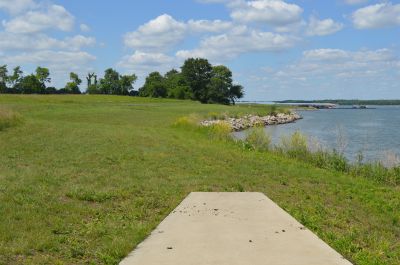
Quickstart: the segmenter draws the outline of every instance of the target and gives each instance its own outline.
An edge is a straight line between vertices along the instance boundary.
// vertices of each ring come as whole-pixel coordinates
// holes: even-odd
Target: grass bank
[[[116,264],[126,255],[191,191],[260,191],[267,195],[355,264],[400,264],[400,191],[399,187],[329,169],[318,168],[308,163],[277,154],[250,150],[223,138],[224,132],[199,129],[183,125],[174,125],[180,118],[194,113],[202,117],[215,113],[251,113],[272,111],[261,106],[234,106],[202,105],[195,102],[106,96],[24,96],[0,95],[0,106],[20,113],[24,118],[24,123],[0,132],[0,264]]]

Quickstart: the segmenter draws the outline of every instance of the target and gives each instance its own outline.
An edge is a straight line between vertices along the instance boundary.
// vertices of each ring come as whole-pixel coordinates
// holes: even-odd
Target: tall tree
[[[7,65],[2,65],[4,66],[0,66],[0,93],[4,93],[7,92],[8,73]]]
[[[87,93],[92,94],[99,94],[100,92],[97,85],[98,85],[97,79],[97,75],[94,73],[88,73],[87,78],[86,76],[87,82]]]
[[[124,75],[120,76],[120,90],[122,95],[129,95],[134,88],[133,89],[133,84],[136,82],[137,78],[138,77],[134,74],[130,75]]]
[[[49,83],[51,82],[50,73],[48,68],[38,67],[36,69],[36,77],[39,81],[40,82],[44,85],[46,84],[44,83]]]
[[[242,98],[244,95],[244,89],[242,85],[236,84],[231,87],[229,93],[229,97],[232,104],[235,104],[235,101],[238,99]]]
[[[70,80],[75,83],[75,84],[79,86],[82,82],[83,81],[79,78],[78,74],[77,74],[73,72],[71,72],[70,75]]]
[[[18,90],[16,87],[23,77],[22,75],[23,73],[20,66],[18,66],[13,69],[13,74],[10,76],[8,78],[9,85],[12,91],[17,92],[22,92]]]
[[[72,72],[70,74],[70,79],[71,81],[67,83],[64,89],[66,93],[79,94],[81,93],[79,86],[82,82],[82,81],[76,73]]]
[[[104,78],[100,79],[100,88],[99,86],[100,93],[105,94],[121,94],[120,88],[120,84],[119,80],[120,76],[118,72],[111,68],[109,68],[105,70]]]
[[[230,102],[229,93],[232,86],[232,72],[225,66],[222,65],[218,66],[214,66],[212,72],[212,77],[208,86],[208,99],[210,103],[216,103],[229,104]]]
[[[151,72],[148,77],[146,77],[145,83],[142,88],[139,89],[139,96],[146,97],[160,97],[165,98],[167,95],[167,89],[164,80],[163,76],[158,72]]]
[[[190,99],[192,96],[190,89],[182,74],[176,70],[172,69],[164,75],[165,85],[167,89],[167,93],[169,98],[184,99]]]
[[[181,68],[182,74],[190,88],[194,99],[199,101],[203,103],[208,103],[208,86],[210,82],[212,75],[212,67],[210,63],[209,63],[207,59],[199,58],[193,59],[195,58],[191,58],[186,60]]]

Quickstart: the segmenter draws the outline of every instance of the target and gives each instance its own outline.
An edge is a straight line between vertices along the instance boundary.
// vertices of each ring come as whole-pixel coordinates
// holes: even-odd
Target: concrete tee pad
[[[197,193],[192,193],[164,220],[163,220],[147,239],[140,244],[129,256],[119,264],[123,265],[351,265],[348,261],[302,225],[262,193]]]

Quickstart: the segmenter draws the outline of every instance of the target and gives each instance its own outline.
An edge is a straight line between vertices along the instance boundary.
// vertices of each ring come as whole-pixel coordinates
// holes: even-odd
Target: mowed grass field
[[[240,144],[212,137],[208,131],[173,125],[179,118],[193,114],[205,115],[209,113],[236,112],[240,113],[264,111],[262,107],[203,105],[195,102],[107,96],[32,96],[0,95],[0,107],[18,114],[20,122],[0,131],[0,264],[116,264],[122,259],[156,227],[158,223],[192,191],[254,191],[263,192],[347,258],[356,264],[400,264],[400,188],[374,182],[361,177],[355,178],[333,171],[318,169],[308,164],[269,153],[263,153],[244,149]]]

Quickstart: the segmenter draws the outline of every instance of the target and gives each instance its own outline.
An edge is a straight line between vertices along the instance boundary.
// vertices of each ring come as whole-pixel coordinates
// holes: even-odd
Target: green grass
[[[0,95],[0,106],[21,114],[25,122],[0,132],[0,264],[116,264],[150,233],[161,220],[191,191],[262,191],[355,264],[400,264],[400,188],[361,177],[356,177],[332,170],[317,168],[309,164],[277,154],[249,150],[241,145],[214,135],[209,129],[196,129],[189,125],[191,113],[201,117],[208,117],[210,113],[233,113],[237,114],[267,112],[272,110],[262,106],[234,106],[202,105],[194,102],[184,101],[105,96],[24,96]]]

